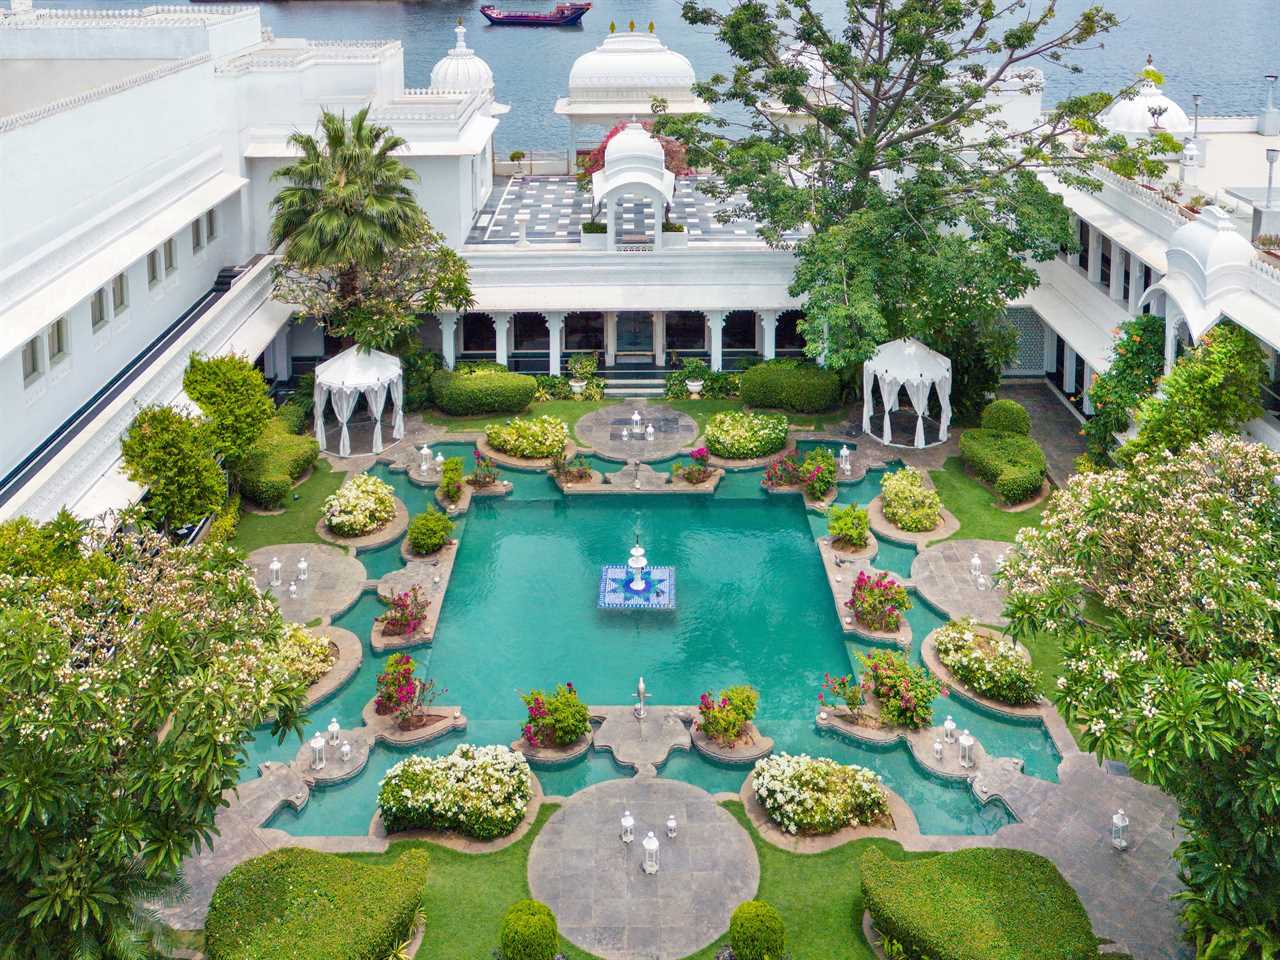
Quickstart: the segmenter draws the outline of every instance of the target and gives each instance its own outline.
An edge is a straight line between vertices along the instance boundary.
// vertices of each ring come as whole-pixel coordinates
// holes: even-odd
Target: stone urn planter
[[[579,379],[571,379],[569,382],[570,388],[575,396],[581,396],[586,386],[586,381]]]
[[[581,233],[581,247],[585,250],[597,250],[602,251],[606,249],[607,234],[603,233],[590,233],[585,231]]]
[[[690,379],[686,381],[686,386],[691,399],[698,399],[704,386],[704,381],[700,379]]]

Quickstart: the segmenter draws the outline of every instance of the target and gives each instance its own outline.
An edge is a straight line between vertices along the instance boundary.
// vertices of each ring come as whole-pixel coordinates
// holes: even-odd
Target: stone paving
[[[636,719],[632,708],[623,706],[590,708],[592,715],[603,720],[592,737],[596,748],[609,749],[617,763],[634,768],[642,774],[654,774],[656,766],[662,763],[673,749],[691,749],[691,740],[688,724],[694,714],[692,708],[648,705],[646,718],[642,721]]]
[[[1085,451],[1085,440],[1080,434],[1082,423],[1047,383],[1038,380],[1026,383],[1005,383],[997,390],[998,396],[1015,400],[1026,407],[1031,417],[1031,434],[1044,450],[1048,466],[1048,475],[1054,484],[1061,486],[1075,473],[1074,460]]]
[[[547,822],[529,850],[528,876],[531,895],[549,906],[556,915],[561,933],[577,946],[605,960],[678,960],[706,946],[727,930],[731,912],[743,901],[754,898],[761,874],[753,843],[741,825],[705,791],[679,781],[639,778],[604,782],[575,793]],[[657,874],[644,874],[642,840],[651,831],[659,839]],[[628,809],[635,821],[635,839],[628,845],[620,841],[620,819]],[[664,823],[671,814],[677,819],[677,837],[669,840]]]
[[[318,619],[323,620],[348,608],[354,603],[365,586],[366,574],[363,564],[353,555],[336,546],[311,543],[272,545],[254,551],[247,557],[260,592],[275,595],[284,620],[306,624]],[[277,557],[281,563],[281,586],[271,587],[270,563]],[[307,559],[308,571],[306,581],[298,580],[297,562],[303,558]],[[289,584],[296,581],[296,596],[290,596]]]
[[[1011,552],[1012,544],[1005,541],[976,540],[951,540],[923,549],[912,562],[912,583],[922,596],[954,618],[970,617],[981,623],[999,627],[1008,625],[1003,613],[1006,590],[989,581],[998,566],[997,560]],[[976,553],[982,558],[982,571],[988,582],[987,590],[979,590],[971,573],[971,558]]]
[[[688,415],[665,406],[639,403],[619,403],[591,412],[580,419],[574,429],[577,436],[597,453],[607,458],[625,461],[651,461],[669,458],[691,447],[699,432],[696,421]],[[637,411],[641,414],[643,427],[653,424],[655,433],[651,440],[644,436],[638,438],[630,432],[634,422],[633,415]],[[625,428],[628,432],[627,438],[622,435]]]

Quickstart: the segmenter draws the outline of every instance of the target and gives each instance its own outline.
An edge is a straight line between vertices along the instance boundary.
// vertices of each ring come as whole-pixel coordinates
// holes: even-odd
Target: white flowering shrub
[[[774,822],[790,834],[828,834],[847,826],[871,824],[887,814],[887,801],[880,777],[872,771],[856,765],[843,765],[831,759],[781,753],[762,758],[755,764],[751,780],[756,797]]]
[[[313,633],[298,623],[287,623],[285,629],[279,654],[287,669],[299,676],[310,686],[323,677],[332,667],[336,658],[331,643],[327,638]]]
[[[551,416],[542,416],[534,418],[515,418],[500,424],[492,424],[486,428],[486,440],[495,449],[512,456],[529,459],[540,459],[551,458],[562,453],[568,441],[568,428],[564,420]]]
[[[715,414],[709,419],[705,431],[705,444],[712,454],[727,459],[752,459],[770,455],[782,449],[787,441],[788,421],[785,415],[750,413],[743,411],[728,411]]]
[[[327,527],[340,536],[354,537],[372,533],[386,524],[395,516],[395,495],[389,484],[369,474],[362,473],[354,476],[343,483],[336,492],[328,497],[324,504],[324,516]]]
[[[411,756],[390,768],[380,786],[379,805],[387,832],[393,832],[417,828],[455,831],[484,841],[509,834],[521,823],[532,795],[532,775],[523,755],[504,746],[477,746],[462,744],[446,757]]]
[[[933,635],[939,659],[958,681],[983,696],[1014,705],[1034,703],[1038,697],[1039,675],[1019,652],[1015,644],[1007,638],[989,636],[977,630],[971,620],[951,621]]]

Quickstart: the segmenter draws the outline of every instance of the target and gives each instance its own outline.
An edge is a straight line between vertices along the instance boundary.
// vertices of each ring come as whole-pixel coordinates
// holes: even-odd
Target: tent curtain
[[[897,403],[897,397],[900,386],[899,382],[885,375],[881,375],[880,380],[881,392],[885,407],[883,417],[883,441],[886,445],[891,443],[891,424],[890,417],[892,410],[896,409]]]
[[[317,380],[313,389],[314,413],[314,428],[319,450],[326,451],[326,438],[324,424],[324,409],[327,397],[328,388]]]
[[[951,381],[950,376],[945,376],[937,381],[937,387],[941,406],[940,429],[940,442],[945,442],[948,438],[951,417],[950,392]]]
[[[919,449],[925,447],[924,416],[932,383],[928,380],[922,379],[908,382],[906,386],[908,393],[917,414],[917,422],[915,431],[914,446]]]
[[[390,384],[390,393],[394,410],[394,418],[392,435],[394,440],[399,440],[403,438],[405,431],[403,411],[403,376],[397,376]]]
[[[863,406],[862,431],[868,435],[871,431],[872,393],[875,376],[874,372],[869,364],[864,364],[863,371]]]
[[[367,387],[363,391],[373,417],[372,453],[377,454],[383,451],[381,417],[384,409],[387,393],[387,386],[385,382]]]
[[[338,455],[344,457],[350,456],[350,441],[348,425],[348,421],[354,409],[360,393],[358,389],[348,388],[344,386],[335,386],[330,388],[330,396],[333,407],[341,425],[340,441]]]

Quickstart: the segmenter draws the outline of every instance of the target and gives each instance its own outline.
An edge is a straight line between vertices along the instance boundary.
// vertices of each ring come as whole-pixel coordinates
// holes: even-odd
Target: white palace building
[[[87,518],[125,505],[141,493],[119,469],[119,439],[140,405],[186,402],[180,382],[190,354],[237,352],[257,359],[269,381],[283,384],[330,352],[320,330],[271,297],[270,174],[290,158],[289,133],[312,130],[322,107],[350,112],[372,103],[372,117],[408,140],[402,159],[422,176],[415,188],[431,221],[469,261],[476,304],[470,313],[424,321],[423,339],[450,362],[488,357],[526,372],[558,371],[572,350],[601,351],[613,392],[653,392],[677,357],[704,356],[717,368],[802,350],[795,322],[803,305],[788,294],[793,254],[766,246],[749,222],[720,223],[694,177],[673,177],[658,143],[638,126],[616,135],[588,194],[559,168],[531,175],[493,157],[493,134],[504,113],[490,68],[467,46],[463,29],[432,71],[430,88],[406,89],[400,42],[337,42],[274,38],[254,8],[194,6],[85,11],[30,9],[29,0],[14,0],[13,11],[0,11],[0,410],[0,516],[51,517],[62,505]],[[1264,343],[1275,374],[1280,334],[1280,263],[1250,243],[1257,233],[1280,234],[1280,185],[1267,211],[1268,162],[1280,154],[1280,111],[1271,105],[1256,116],[1191,118],[1149,83],[1138,99],[1116,104],[1107,124],[1134,137],[1147,134],[1151,106],[1166,106],[1162,125],[1189,144],[1171,180],[1182,183],[1180,200],[1169,184],[1146,186],[1103,172],[1101,193],[1061,190],[1077,222],[1083,252],[1040,265],[1041,284],[1009,308],[1020,346],[1010,377],[1047,378],[1081,414],[1090,413],[1080,389],[1109,364],[1114,330],[1143,309],[1167,316],[1168,357],[1227,317]],[[567,117],[572,146],[579,128],[647,117],[655,94],[681,113],[707,110],[689,89],[695,77],[689,62],[648,32],[612,34],[578,60],[548,118]],[[1251,436],[1280,448],[1280,399],[1267,395],[1268,416],[1247,426]],[[1040,110],[1039,92],[1016,89],[1002,93],[1005,109],[1032,116]],[[662,231],[663,210],[683,232]],[[606,232],[580,231],[593,218]]]

